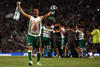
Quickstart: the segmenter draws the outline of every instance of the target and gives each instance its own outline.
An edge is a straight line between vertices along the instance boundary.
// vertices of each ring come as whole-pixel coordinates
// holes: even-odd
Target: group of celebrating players
[[[82,57],[81,52],[83,52],[83,56],[86,57],[88,56],[88,55],[85,44],[84,31],[84,29],[79,25],[77,25],[73,27],[72,25],[68,25],[66,29],[64,26],[65,25],[58,24],[52,25],[48,24],[48,22],[44,25],[42,25],[42,21],[48,17],[49,16],[55,13],[55,9],[56,11],[54,4],[52,7],[50,11],[46,14],[42,16],[39,16],[39,10],[36,8],[34,8],[32,14],[34,15],[30,15],[26,13],[25,13],[19,4],[19,2],[17,2],[17,7],[18,7],[21,14],[29,19],[29,23],[28,34],[27,38],[28,46],[28,53],[29,63],[27,64],[31,65],[33,64],[32,59],[32,52],[36,51],[37,53],[37,65],[39,66],[41,65],[40,60],[40,52],[44,52],[44,56],[47,51],[47,55],[50,56],[51,56],[51,53],[54,47],[55,53],[56,53],[58,57],[62,57],[63,56],[67,57],[68,50],[69,48],[71,52],[73,57],[76,56]],[[41,34],[42,33],[44,34]],[[87,56],[86,55],[87,53]]]

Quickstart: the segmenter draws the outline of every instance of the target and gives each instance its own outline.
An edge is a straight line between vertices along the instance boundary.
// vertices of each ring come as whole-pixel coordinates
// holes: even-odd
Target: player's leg
[[[83,52],[83,57],[86,58],[86,53],[88,55],[85,44],[85,40],[81,40],[79,41],[81,52],[82,54]]]
[[[97,51],[99,54],[99,59],[100,57],[100,43],[97,43],[96,47],[97,45]]]
[[[65,53],[65,38],[61,38],[61,56],[64,57]]]
[[[60,44],[59,41],[60,40],[55,39],[54,43],[55,41],[54,47],[57,54],[59,58],[61,58],[60,51],[59,53],[59,48],[60,48],[62,47],[58,44]]]
[[[42,37],[41,35],[40,38],[40,48],[39,49],[42,56],[43,56],[43,46],[44,48],[43,44],[41,36]]]
[[[93,43],[92,46],[93,44],[92,52],[92,56],[89,58],[94,58],[94,54],[97,50],[97,43]]]
[[[81,50],[82,55],[83,53],[82,57],[86,58],[85,57],[85,52],[84,48],[80,48]]]
[[[83,49],[84,58],[88,58],[89,56],[89,55],[86,48]],[[87,54],[87,55],[86,56],[86,54]]]
[[[40,59],[40,50],[39,52],[40,44],[40,37],[34,37],[36,38],[35,47],[37,50],[37,65],[40,66],[41,66]]]
[[[29,61],[29,65],[32,65],[32,46],[29,46],[28,49],[28,53]]]
[[[58,47],[57,49],[56,47],[56,52],[59,58],[61,57],[59,51]]]
[[[79,47],[81,51],[82,54],[83,52],[83,58],[85,55],[84,49],[83,51],[84,45],[83,40],[79,40]]]
[[[67,55],[67,48],[65,46],[65,58]]]
[[[32,56],[33,58],[36,51],[34,47],[33,48]]]
[[[80,58],[82,57],[81,53],[81,49],[80,49],[78,41],[74,42],[73,42],[75,49],[77,52]]]
[[[51,57],[51,47],[50,38],[47,38],[46,41],[47,49],[47,53],[48,57]]]
[[[52,47],[54,48],[54,52],[55,52],[54,56],[55,58],[57,53],[56,50],[56,42],[54,36],[52,42]]]
[[[58,50],[58,45],[57,41],[53,41],[55,42],[54,46],[55,52],[55,57],[57,53],[58,57],[60,56],[59,49]]]
[[[57,46],[57,53],[59,58],[61,58],[61,45],[60,41],[58,41]]]
[[[45,37],[43,37],[43,41],[44,51],[43,56],[45,56],[47,51],[46,41]]]
[[[68,43],[66,43],[65,50],[65,57],[69,56],[68,55]]]
[[[32,65],[32,38],[29,34],[28,37],[28,55],[29,61],[29,65]]]
[[[80,58],[81,57],[82,57],[80,48],[76,47],[75,49],[77,52]]]
[[[100,42],[98,45],[98,49],[99,57],[100,59]]]
[[[40,66],[41,66],[40,59],[40,53],[38,48],[37,51],[37,65]]]
[[[96,45],[92,43],[90,44],[91,50],[91,56],[90,54],[89,58],[93,58],[94,56],[95,46]]]

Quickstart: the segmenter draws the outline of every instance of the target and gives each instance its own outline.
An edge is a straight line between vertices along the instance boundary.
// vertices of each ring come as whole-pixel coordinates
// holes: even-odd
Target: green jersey
[[[36,36],[36,37],[41,35],[42,23],[41,18],[40,17],[34,18],[32,15],[29,22],[28,35],[35,36]]]
[[[80,40],[84,40],[84,33],[82,31],[78,30],[76,30],[76,33],[78,33],[78,39]]]
[[[53,30],[51,28],[47,28],[43,26],[43,37],[47,37],[50,38],[50,32]]]

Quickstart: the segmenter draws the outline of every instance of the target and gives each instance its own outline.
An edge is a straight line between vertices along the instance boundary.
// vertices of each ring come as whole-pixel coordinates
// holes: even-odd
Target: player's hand
[[[19,6],[20,6],[21,2],[17,2],[16,5]]]
[[[55,14],[55,10],[59,9],[58,8],[56,5],[52,5],[50,8],[50,12],[53,14]]]

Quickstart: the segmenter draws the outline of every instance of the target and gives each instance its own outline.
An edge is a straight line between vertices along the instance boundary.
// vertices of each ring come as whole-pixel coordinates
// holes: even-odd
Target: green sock
[[[47,50],[47,48],[44,48],[44,54],[43,54],[45,57]]]
[[[32,61],[32,50],[28,50],[28,55],[29,61]]]
[[[40,53],[37,53],[37,62],[41,61],[40,60]]]
[[[83,51],[83,56],[85,56],[85,51]]]
[[[47,55],[50,56],[51,54],[51,49],[48,48],[47,51]]]
[[[87,50],[85,50],[85,54],[87,54],[88,57],[88,53]],[[85,56],[86,56],[87,55],[85,55]]]
[[[64,49],[61,49],[61,56],[64,56]]]

